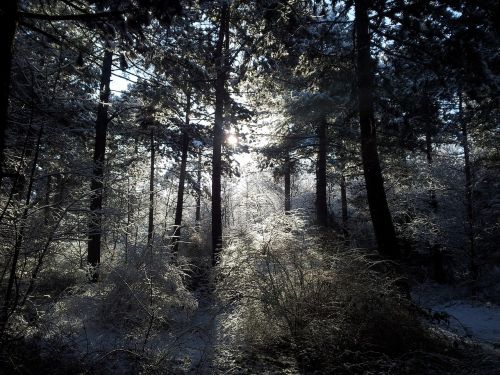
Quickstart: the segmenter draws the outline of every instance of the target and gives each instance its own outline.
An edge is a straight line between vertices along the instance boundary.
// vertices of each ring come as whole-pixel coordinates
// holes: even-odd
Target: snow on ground
[[[442,305],[435,305],[432,309],[436,311],[443,311],[450,315],[450,327],[456,330],[462,329],[467,335],[480,341],[500,345],[500,306],[489,303],[472,302],[465,300],[460,300],[456,301],[451,301]]]
[[[43,355],[49,358],[53,356],[63,356],[69,361],[97,363],[106,358],[111,362],[111,357],[117,354],[123,354],[122,358],[114,358],[113,364],[109,364],[109,370],[113,373],[134,373],[133,363],[135,358],[146,356],[154,363],[164,362],[164,366],[173,368],[172,373],[212,373],[214,351],[216,344],[217,319],[220,312],[212,294],[202,287],[194,292],[194,296],[198,302],[196,309],[179,322],[171,321],[166,327],[154,327],[146,340],[146,329],[142,326],[117,326],[102,316],[104,303],[109,293],[109,289],[100,284],[90,284],[83,287],[75,293],[68,293],[47,311],[40,332]],[[130,315],[135,313],[131,310]]]
[[[210,373],[213,366],[213,358],[216,342],[217,319],[219,312],[217,307],[214,301],[214,297],[205,290],[198,290],[195,294],[198,300],[198,307],[186,328],[178,330],[173,334],[178,338],[173,342],[175,349],[172,354],[179,361],[185,358],[189,363],[186,367],[187,373]],[[159,344],[166,345],[165,340]]]
[[[487,301],[474,299],[468,295],[467,290],[463,288],[450,286],[442,286],[434,284],[423,284],[415,288],[412,296],[415,302],[426,308],[438,313],[445,313],[449,315],[449,321],[447,328],[457,334],[480,342],[492,344],[495,346],[500,345],[500,305]]]

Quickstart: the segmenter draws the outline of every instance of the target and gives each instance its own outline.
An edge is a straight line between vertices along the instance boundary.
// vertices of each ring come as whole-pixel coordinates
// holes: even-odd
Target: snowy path
[[[217,320],[220,313],[212,295],[205,290],[197,290],[195,293],[199,304],[197,309],[191,319],[187,329],[183,331],[176,332],[177,338],[175,351],[178,362],[186,358],[189,362],[187,374],[205,374],[212,373],[213,365],[213,358],[216,344],[217,324]]]

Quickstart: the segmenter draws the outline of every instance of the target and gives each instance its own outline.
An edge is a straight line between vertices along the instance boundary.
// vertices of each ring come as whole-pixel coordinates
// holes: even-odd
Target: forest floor
[[[208,287],[200,287],[193,292],[198,302],[198,307],[194,313],[188,325],[187,329],[176,332],[175,335],[178,339],[175,343],[176,349],[173,355],[180,365],[184,360],[188,361],[185,367],[186,373],[200,374],[212,373],[214,366],[214,355],[216,347],[219,318],[221,311],[220,307],[216,304],[215,299]]]
[[[424,283],[415,288],[412,294],[414,301],[423,307],[431,310],[435,313],[441,314],[443,318],[440,323],[440,327],[475,343],[484,344],[490,346],[500,353],[500,306],[496,300],[482,296],[472,296],[466,287],[458,287],[428,283]]]
[[[61,373],[109,373],[132,374],[144,371],[152,373],[162,373],[166,368],[169,374],[302,374],[299,363],[292,353],[276,348],[263,351],[248,350],[237,344],[228,332],[227,327],[238,323],[232,306],[223,306],[209,286],[208,280],[200,280],[192,290],[198,303],[197,307],[182,324],[173,324],[169,327],[159,328],[147,341],[146,349],[142,345],[144,332],[137,336],[102,321],[95,314],[99,309],[104,291],[96,285],[87,286],[81,290],[62,296],[59,304],[50,315],[52,324],[39,338],[46,365],[60,366]],[[500,356],[500,305],[483,297],[475,298],[464,288],[425,283],[414,287],[412,298],[417,304],[438,314],[433,324],[456,341],[470,344],[470,348],[479,348],[489,360],[484,369],[479,362],[477,374],[495,374],[493,369]],[[98,371],[105,361],[104,372]],[[484,356],[480,352],[471,356]],[[88,365],[87,371],[80,372]]]
[[[260,374],[300,374],[296,359],[284,353],[254,353],[248,352],[240,345],[234,345],[233,338],[225,330],[226,325],[235,324],[230,306],[222,306],[210,288],[205,286],[209,283],[195,289],[194,294],[198,301],[198,308],[192,316],[187,329],[174,332],[170,337],[177,337],[174,341],[166,337],[163,338],[164,342],[176,347],[172,354],[172,363],[178,370],[171,370],[172,374],[176,373],[183,374]]]
[[[176,343],[176,362],[180,365],[184,358],[189,358],[189,365],[185,367],[187,373],[196,374],[222,373],[227,374],[250,374],[255,373],[278,374],[300,374],[299,365],[294,357],[283,353],[272,353],[264,354],[246,353],[242,347],[231,347],[224,336],[223,328],[231,314],[228,309],[220,306],[208,288],[202,287],[194,291],[199,304],[198,308],[192,317],[190,326],[186,331],[177,333],[179,339]],[[460,340],[474,345],[478,345],[491,352],[500,355],[500,305],[480,299],[475,299],[466,296],[466,292],[460,288],[435,284],[421,284],[415,288],[412,296],[416,303],[428,309],[442,317],[434,322],[439,328]]]

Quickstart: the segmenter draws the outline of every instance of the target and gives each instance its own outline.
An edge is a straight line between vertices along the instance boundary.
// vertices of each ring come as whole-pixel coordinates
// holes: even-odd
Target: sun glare
[[[231,147],[234,147],[238,145],[238,137],[234,134],[230,134],[226,136],[226,144]]]

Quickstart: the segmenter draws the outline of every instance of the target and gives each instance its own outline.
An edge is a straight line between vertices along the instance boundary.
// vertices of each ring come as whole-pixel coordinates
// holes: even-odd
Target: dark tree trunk
[[[344,234],[348,235],[348,212],[347,197],[347,193],[346,180],[344,172],[342,172],[341,177],[340,185],[341,193],[341,206],[342,226]]]
[[[106,48],[104,53],[100,86],[100,93],[96,123],[95,124],[95,140],[93,160],[93,171],[91,183],[90,219],[89,224],[89,236],[87,260],[91,268],[90,280],[94,282],[98,281],[101,252],[102,214],[102,208],[104,181],[104,171],[106,144],[106,140],[108,121],[108,109],[110,94],[110,85],[113,53],[110,49]]]
[[[155,147],[154,130],[152,127],[150,135],[150,173],[149,196],[149,204],[148,227],[147,246],[151,248],[153,246],[154,228],[154,187],[155,165]]]
[[[177,199],[173,238],[174,244],[173,251],[175,257],[178,252],[179,243],[181,232],[182,219],[183,211],[184,193],[186,174],[186,170],[189,142],[188,128],[190,121],[191,99],[191,94],[189,91],[187,98],[185,121],[185,128],[182,135],[181,164],[180,168],[178,190]]]
[[[221,9],[220,24],[215,54],[215,58],[217,74],[215,85],[215,119],[213,141],[212,174],[212,265],[217,265],[222,245],[222,219],[221,184],[222,161],[221,159],[223,138],[224,134],[224,118],[225,86],[228,68],[227,63],[227,51],[224,47],[228,45],[229,33],[229,5],[227,1],[223,1]]]
[[[132,221],[132,197],[130,185],[130,177],[127,177],[127,221],[125,233],[125,264],[129,263],[128,262],[129,240],[131,223]]]
[[[197,224],[198,226],[201,220],[201,201],[202,185],[201,187],[202,179],[202,154],[201,149],[200,147],[198,154],[198,167],[197,174],[196,203],[195,220]]]
[[[469,246],[468,250],[470,262],[470,270],[472,279],[477,280],[479,271],[476,258],[475,237],[474,223],[475,219],[474,214],[473,191],[473,186],[471,165],[470,158],[470,146],[468,138],[468,130],[466,121],[464,120],[463,111],[463,102],[462,93],[460,90],[459,95],[459,119],[461,127],[464,156],[465,191],[465,197],[467,217],[467,228],[466,232],[469,239]]]
[[[290,159],[288,155],[287,156],[284,165],[284,178],[285,202],[285,214],[289,213],[291,209],[291,170]]]
[[[370,53],[370,43],[368,9],[369,2],[365,0],[356,0],[355,5],[357,57],[358,99],[361,134],[361,152],[369,207],[379,252],[385,256],[396,258],[400,256],[396,235],[387,201],[377,148],[376,135],[376,127],[373,108],[373,64]]]
[[[0,184],[1,186],[4,169],[4,157],[6,132],[8,124],[8,117],[9,97],[12,59],[14,39],[16,33],[18,18],[18,0],[3,0],[0,9],[0,76],[0,163]]]
[[[319,145],[316,168],[316,216],[318,225],[324,227],[328,226],[328,214],[327,191],[327,177],[326,173],[327,155],[327,125],[326,118],[318,124],[317,135]]]

